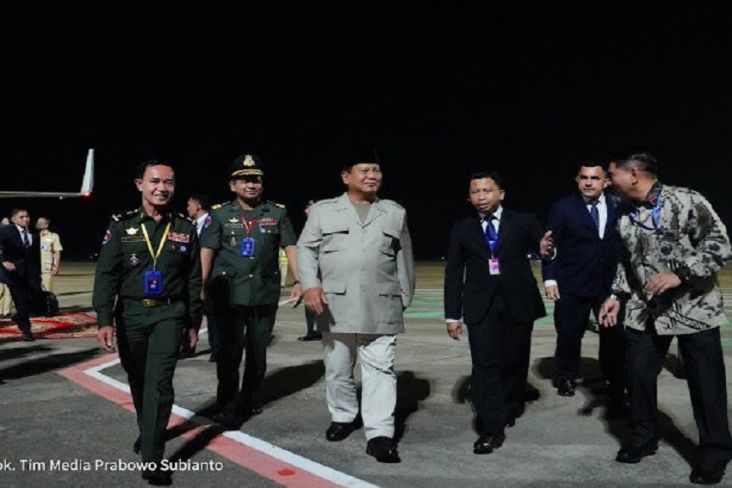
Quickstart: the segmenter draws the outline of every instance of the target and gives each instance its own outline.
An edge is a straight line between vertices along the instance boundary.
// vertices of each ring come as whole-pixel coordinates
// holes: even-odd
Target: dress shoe
[[[235,414],[230,412],[219,412],[211,417],[214,422],[222,426],[227,430],[239,430],[243,422],[242,418]]]
[[[142,479],[148,481],[149,485],[162,486],[168,486],[172,484],[172,479],[171,475],[169,471],[164,471],[159,468],[153,469],[155,470],[148,469],[142,470]]]
[[[689,478],[690,482],[695,484],[712,485],[720,483],[725,473],[725,467],[714,470],[715,469],[707,469],[700,466],[695,466],[692,471]]]
[[[396,445],[393,439],[384,436],[380,436],[368,440],[367,444],[366,453],[374,457],[378,462],[387,463],[398,463],[401,461],[399,457]]]
[[[139,435],[133,445],[133,452],[136,454],[140,454],[141,452],[141,435]]]
[[[536,388],[529,384],[527,384],[523,394],[523,402],[533,402],[539,399],[541,395],[540,391]]]
[[[328,441],[335,442],[341,441],[345,439],[356,429],[355,422],[346,423],[336,422],[332,422],[326,432],[326,438]]]
[[[575,392],[576,385],[575,381],[565,378],[560,378],[558,382],[557,391],[558,395],[568,397],[574,396]]]
[[[23,332],[21,338],[21,340],[28,342],[32,342],[36,340],[32,332]]]
[[[657,442],[651,442],[640,446],[629,446],[621,448],[616,455],[616,461],[623,463],[630,464],[639,463],[644,457],[652,455],[656,453],[658,446]]]
[[[474,454],[489,454],[495,449],[499,448],[503,443],[505,439],[505,434],[486,434],[479,437],[474,444],[473,449]]]
[[[313,333],[308,333],[304,336],[298,337],[299,342],[300,341],[312,341],[321,340],[322,336],[320,332],[311,332]]]

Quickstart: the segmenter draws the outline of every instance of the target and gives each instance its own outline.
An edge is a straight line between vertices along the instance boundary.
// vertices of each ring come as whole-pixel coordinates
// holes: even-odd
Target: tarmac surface
[[[203,333],[196,357],[180,361],[175,376],[176,404],[165,456],[177,466],[172,485],[181,487],[358,486],[406,487],[549,486],[687,486],[697,435],[685,380],[676,377],[676,347],[672,345],[665,368],[659,378],[659,407],[662,417],[663,438],[658,453],[633,466],[614,462],[615,453],[629,434],[625,420],[607,420],[602,402],[604,391],[597,360],[598,336],[588,331],[583,343],[582,375],[584,379],[573,398],[559,397],[552,386],[555,336],[551,315],[535,323],[529,381],[542,394],[508,432],[505,444],[491,455],[477,456],[471,452],[475,436],[468,387],[470,360],[467,337],[455,342],[446,335],[442,318],[442,263],[421,263],[418,267],[418,289],[413,306],[406,312],[406,333],[399,336],[397,352],[398,399],[395,413],[401,464],[382,464],[365,454],[366,442],[361,429],[337,444],[323,438],[329,421],[324,395],[321,343],[297,341],[305,331],[303,308],[281,307],[268,355],[264,412],[243,424],[240,431],[224,433],[205,416],[215,399],[216,377],[214,364],[209,362],[207,337]],[[0,343],[0,487],[144,486],[131,448],[137,429],[124,374],[115,356],[102,352],[92,337]],[[89,308],[94,264],[67,263],[56,287],[63,310]],[[729,391],[732,344],[732,322],[722,329]],[[721,276],[729,315],[732,302],[732,270],[728,267]],[[732,486],[732,475],[726,476],[721,485]]]

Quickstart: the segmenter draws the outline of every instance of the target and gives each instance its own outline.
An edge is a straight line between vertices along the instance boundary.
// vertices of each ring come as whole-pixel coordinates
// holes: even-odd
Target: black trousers
[[[514,322],[508,315],[502,298],[497,296],[485,318],[481,322],[474,324],[467,324],[472,362],[471,395],[473,406],[477,414],[479,435],[502,433],[507,422],[513,417],[520,416],[524,407],[524,392],[527,380],[533,322]]]
[[[684,363],[694,416],[699,433],[699,444],[697,452],[697,463],[714,470],[727,463],[732,457],[732,441],[728,423],[725,369],[719,327],[696,333],[676,336]],[[659,440],[657,401],[657,379],[673,336],[658,336],[652,326],[648,324],[646,331],[626,330],[628,384],[630,396],[630,410],[632,433],[632,444],[638,446]]]
[[[30,319],[30,314],[34,304],[42,292],[40,282],[40,274],[39,276],[39,282],[33,281],[13,280],[7,284],[16,309],[17,314],[15,319],[19,329],[24,332],[29,333],[32,331]]]
[[[242,408],[261,406],[260,387],[266,372],[266,351],[274,324],[277,310],[277,304],[271,305],[245,306],[217,307],[215,312],[217,330],[220,342],[217,369],[218,384],[217,393],[217,401],[222,410],[235,414]],[[239,386],[239,369],[243,355],[245,359],[244,372],[240,391]]]
[[[581,342],[585,332],[591,311],[597,317],[604,297],[585,297],[564,293],[559,300],[555,302],[554,318],[557,335],[557,343],[555,357],[557,379],[566,379],[575,380],[579,373],[579,363],[581,355]],[[600,338],[599,361],[603,375],[610,385],[610,396],[612,400],[622,401],[625,389],[624,364],[624,347],[623,326],[608,327],[600,327]]]

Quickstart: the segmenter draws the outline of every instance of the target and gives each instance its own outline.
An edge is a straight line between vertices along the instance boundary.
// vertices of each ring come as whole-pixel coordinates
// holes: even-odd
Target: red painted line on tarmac
[[[217,436],[206,447],[210,450],[231,461],[245,468],[269,479],[283,486],[295,488],[328,488],[342,486],[255,449],[223,436]],[[82,386],[97,395],[130,411],[134,412],[134,406],[131,395],[106,384],[88,375],[84,371],[116,359],[118,354],[110,354],[61,370],[58,374]],[[168,428],[175,427],[190,420],[172,413]],[[209,426],[199,426],[181,435],[187,439],[191,440]]]

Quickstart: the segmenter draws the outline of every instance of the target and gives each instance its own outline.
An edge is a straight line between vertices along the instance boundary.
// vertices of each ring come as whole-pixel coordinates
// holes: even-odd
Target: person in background
[[[40,244],[40,251],[41,273],[42,284],[45,290],[53,292],[54,277],[58,275],[60,270],[62,246],[59,235],[49,230],[50,220],[45,217],[39,217],[36,222],[36,228],[39,232]]]

